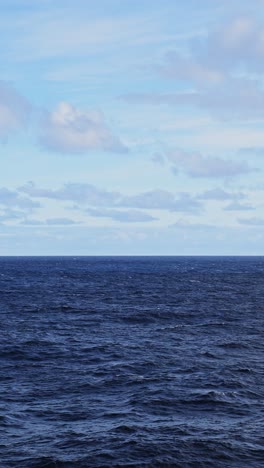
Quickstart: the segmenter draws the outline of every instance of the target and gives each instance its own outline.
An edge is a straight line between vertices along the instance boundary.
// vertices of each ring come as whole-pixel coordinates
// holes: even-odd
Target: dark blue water
[[[200,258],[196,257],[146,258],[84,258],[2,258],[0,265],[0,466],[21,468],[86,467],[264,467],[264,356],[263,347],[264,325],[264,258]]]

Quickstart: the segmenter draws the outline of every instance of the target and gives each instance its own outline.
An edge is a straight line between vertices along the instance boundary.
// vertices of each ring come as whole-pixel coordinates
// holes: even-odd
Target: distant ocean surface
[[[0,257],[0,468],[31,468],[91,468],[226,467],[264,467],[264,257],[4,257]]]

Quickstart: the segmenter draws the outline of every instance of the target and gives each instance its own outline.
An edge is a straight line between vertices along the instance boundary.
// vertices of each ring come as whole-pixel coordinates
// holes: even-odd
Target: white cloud
[[[196,152],[189,152],[181,150],[174,150],[166,154],[168,160],[172,165],[172,170],[176,173],[181,170],[191,177],[219,178],[232,177],[247,173],[249,173],[252,169],[244,162],[237,162],[217,157],[208,157]]]
[[[26,184],[18,188],[18,190],[34,198],[44,198],[58,200],[72,201],[81,204],[85,204],[99,206],[103,206],[114,205],[120,199],[121,195],[119,192],[103,190],[98,188],[91,184],[85,183],[66,183],[62,188],[56,189],[48,189],[38,188],[33,182],[29,182]]]
[[[201,210],[202,206],[201,202],[193,197],[188,192],[178,192],[177,194],[164,190],[156,189],[144,192],[134,195],[126,195],[119,192],[103,190],[90,184],[82,183],[71,183],[65,184],[62,188],[53,190],[49,189],[44,189],[36,187],[33,182],[29,182],[18,190],[34,198],[45,198],[49,199],[71,201],[80,206],[84,205],[96,207],[132,208],[166,210],[184,212],[197,212]]]
[[[78,109],[69,103],[65,102],[60,102],[53,112],[47,113],[46,117],[41,128],[40,141],[42,145],[56,151],[64,153],[87,153],[88,151],[97,149],[116,152],[123,152],[127,151],[126,147],[122,144],[120,140],[112,134],[110,130],[105,123],[103,116],[100,112],[92,111],[83,111]]]
[[[4,207],[13,208],[18,208],[30,211],[35,208],[41,207],[39,206],[41,205],[37,202],[32,200],[28,197],[21,196],[20,194],[13,190],[4,187],[0,187],[0,206]]]
[[[258,22],[256,18],[248,15],[239,15],[209,34],[205,51],[207,61],[215,67],[231,70],[237,70],[242,71],[246,70],[250,72],[263,70],[264,46],[264,28],[262,24]]]
[[[250,155],[263,157],[264,153],[264,146],[244,146],[246,147],[242,147],[239,149],[239,153],[249,156],[247,155],[251,156]]]
[[[235,78],[230,77],[223,83],[218,86],[197,92],[197,93],[192,102],[199,107],[210,111],[214,115],[221,118],[231,118],[247,120],[264,115],[264,95],[260,81],[246,78]]]
[[[119,202],[120,206],[127,206],[148,209],[155,209],[185,212],[199,211],[202,207],[201,203],[195,199],[189,194],[184,192],[181,192],[176,195],[168,191],[155,189],[151,191],[141,193],[137,195],[131,196],[123,196]]]
[[[246,197],[243,193],[239,192],[238,193],[228,192],[225,190],[221,188],[213,188],[215,189],[210,189],[205,191],[201,194],[199,195],[199,199],[208,200],[215,200],[219,201],[232,200],[242,199]]]
[[[192,142],[193,146],[205,145],[216,151],[220,151],[230,152],[230,149],[237,151],[243,144],[245,147],[249,145],[252,146],[256,145],[260,146],[264,145],[264,134],[262,130],[262,125],[263,119],[261,119],[254,121],[248,125],[246,124],[242,126],[238,125],[230,126],[232,125],[221,125],[217,128],[213,128],[206,132],[206,131],[192,135]],[[243,158],[249,159],[248,155],[244,152]]]
[[[60,225],[67,226],[79,224],[79,223],[69,218],[61,217],[59,218],[50,218],[46,219],[46,224],[51,226],[52,225]]]
[[[231,20],[227,21],[211,30],[206,35],[192,38],[189,42],[186,54],[182,55],[175,51],[171,51],[165,54],[163,62],[158,68],[161,73],[168,77],[195,83],[199,85],[216,85],[231,77],[245,73],[260,73],[263,69],[264,47],[264,25],[253,16],[236,14]]]
[[[15,221],[16,222],[26,217],[38,208],[41,207],[40,203],[26,196],[24,196],[13,190],[8,189],[4,187],[0,187],[0,223],[11,222]]]
[[[26,218],[21,221],[20,222],[21,225],[30,226],[39,226],[45,224],[44,222],[37,219],[31,219],[33,218],[29,219]]]
[[[264,224],[264,218],[250,217],[252,218],[239,218],[238,220],[239,224],[256,227],[259,226],[263,226]]]
[[[116,221],[133,223],[136,222],[149,222],[158,219],[148,214],[138,210],[127,210],[105,209],[97,209],[92,208],[85,210],[89,215],[95,217],[103,217],[110,218]]]
[[[29,102],[23,97],[8,83],[0,81],[0,139],[5,140],[9,135],[11,133],[20,129],[24,127],[27,122],[31,108]]]
[[[217,231],[218,227],[218,226],[210,224],[189,222],[182,219],[179,219],[179,220],[169,226],[171,228],[184,231],[203,231],[210,230]]]
[[[75,221],[69,218],[62,217],[60,218],[49,218],[45,220],[31,219],[33,218],[29,219],[27,218],[20,222],[20,224],[27,226],[46,226],[63,226],[80,225],[80,222]]]
[[[225,212],[226,211],[243,211],[254,210],[254,208],[252,205],[248,204],[242,204],[238,202],[233,202],[224,207]]]
[[[185,53],[171,50],[163,55],[161,63],[153,67],[162,77],[174,80],[180,85],[180,91],[166,93],[161,91],[154,93],[132,93],[121,96],[123,100],[154,104],[163,104],[184,107],[196,107],[208,111],[217,118],[247,120],[257,117],[264,117],[264,109],[263,74],[264,64],[264,25],[251,16],[241,16],[237,15],[230,21],[202,36],[193,37],[186,45]]]
[[[19,210],[7,208],[5,209],[1,208],[0,211],[0,222],[1,224],[6,222],[7,221],[16,221],[24,217],[25,215],[25,213]]]

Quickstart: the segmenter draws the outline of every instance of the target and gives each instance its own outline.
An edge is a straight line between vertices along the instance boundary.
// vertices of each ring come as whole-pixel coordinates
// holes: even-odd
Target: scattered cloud
[[[40,203],[32,200],[28,197],[22,196],[17,192],[13,190],[4,187],[0,187],[0,206],[4,207],[13,208],[18,208],[23,209],[28,211],[32,211],[35,207],[36,208],[40,207]]]
[[[3,209],[1,207],[0,212],[0,223],[4,223],[7,221],[16,221],[24,217],[25,215],[25,213],[19,210],[9,209],[11,208]]]
[[[239,224],[256,227],[257,226],[263,226],[264,224],[264,218],[252,217],[250,218],[239,218],[238,220]]]
[[[250,146],[246,147],[240,148],[239,153],[247,155],[261,156],[261,158],[264,154],[264,146],[257,146],[253,147]]]
[[[214,225],[210,224],[202,223],[197,223],[189,222],[185,220],[181,219],[178,220],[178,221],[170,225],[169,227],[175,229],[186,231],[190,231],[194,230],[195,231],[201,231],[208,230],[213,231],[218,229],[218,227]]]
[[[80,223],[73,220],[69,218],[49,218],[46,220],[46,224],[49,225],[59,225],[68,226],[73,225],[80,224]]]
[[[125,206],[148,209],[157,209],[164,210],[162,209],[173,211],[191,212],[200,210],[202,206],[201,202],[192,197],[189,193],[185,192],[181,192],[176,195],[168,191],[155,189],[151,191],[141,193],[137,195],[133,196],[123,196],[120,202],[120,206]]]
[[[177,148],[176,150],[169,152],[166,156],[168,160],[172,165],[172,171],[176,174],[181,171],[194,178],[221,178],[232,177],[251,172],[252,170],[247,164],[246,162],[237,162],[217,157],[208,157],[196,152],[188,152]]]
[[[45,147],[63,153],[86,153],[92,150],[101,150],[117,152],[126,152],[127,149],[118,138],[114,136],[106,124],[102,113],[95,111],[84,111],[77,108],[67,102],[60,102],[52,112],[46,114],[40,130],[40,142]]]
[[[151,157],[153,158],[151,158],[153,162],[158,163],[161,165],[164,165],[165,161],[164,156],[160,153],[156,153]]]
[[[20,223],[21,225],[30,226],[40,226],[46,223],[40,220],[34,219],[33,218],[29,219],[26,218],[26,219],[21,220]]]
[[[7,139],[10,134],[24,127],[28,120],[31,109],[30,103],[16,91],[14,87],[10,84],[4,81],[0,81],[0,138],[3,142]]]
[[[208,200],[214,200],[218,201],[233,200],[241,199],[245,198],[245,194],[244,194],[240,192],[237,193],[229,192],[221,188],[216,188],[208,190],[207,190],[203,192],[203,193],[199,195],[199,199]]]
[[[31,181],[26,184],[18,188],[18,190],[34,198],[44,198],[56,200],[72,201],[81,204],[88,204],[98,206],[112,205],[120,199],[121,195],[119,192],[103,190],[98,188],[91,184],[85,183],[66,183],[61,189],[47,189],[39,188]]]
[[[135,103],[155,105],[163,105],[174,106],[178,108],[198,108],[209,112],[212,116],[222,120],[230,119],[247,120],[254,118],[262,118],[264,115],[264,94],[261,82],[255,79],[241,78],[230,77],[228,80],[219,82],[217,85],[200,88],[200,86],[190,90],[166,93],[159,92],[155,93],[130,93],[119,96],[121,99],[129,103]]]
[[[137,102],[158,105],[163,104],[181,107],[196,107],[210,112],[213,116],[223,119],[241,119],[246,120],[264,116],[264,94],[262,80],[264,65],[264,25],[255,18],[248,15],[242,16],[238,15],[205,34],[192,37],[187,43],[186,51],[170,50],[164,54],[160,64],[153,66],[154,70],[163,78],[174,80],[181,85],[181,90],[176,92],[164,93],[160,91],[152,93],[128,93],[120,97],[129,102]]]
[[[263,176],[264,134],[263,129],[264,107],[264,12],[261,0],[212,0],[177,2],[153,0],[138,0],[134,2],[115,0],[64,2],[63,8],[51,0],[7,0],[1,12],[0,22],[2,34],[1,56],[3,64],[0,85],[0,142],[7,143],[3,148],[0,193],[0,247],[2,254],[149,254],[260,254],[263,247]],[[27,178],[37,182],[22,184]],[[129,157],[122,156],[129,151]]]
[[[263,69],[264,47],[264,25],[254,17],[249,15],[237,15],[211,30],[205,35],[190,39],[187,54],[181,55],[175,51],[171,51],[165,54],[163,62],[159,67],[160,72],[170,77],[180,79],[186,80],[199,85],[209,84],[216,85],[232,77],[247,73],[250,75],[262,73]]]
[[[248,204],[242,204],[238,202],[233,202],[224,207],[225,212],[226,211],[244,211],[253,210],[255,209],[252,205]]]
[[[110,218],[116,221],[123,222],[132,222],[130,223],[139,222],[149,222],[158,219],[148,214],[138,210],[127,210],[127,211],[112,209],[98,209],[90,208],[85,211],[91,216],[96,217]]]
[[[38,208],[42,205],[37,201],[33,200],[29,197],[21,195],[17,191],[1,187],[0,190],[0,223],[13,222],[17,222],[22,219],[26,217]]]
[[[44,198],[56,200],[72,201],[77,204],[77,208],[84,205],[95,207],[116,208],[128,208],[177,211],[184,212],[199,212],[202,208],[202,203],[187,192],[178,192],[177,194],[164,190],[157,189],[144,192],[134,195],[125,195],[119,192],[103,190],[90,184],[82,183],[71,183],[65,184],[62,188],[54,190],[38,188],[33,182],[29,182],[25,185],[18,188],[18,190],[34,198]]]
[[[20,224],[28,226],[69,226],[78,225],[82,224],[78,221],[73,220],[69,218],[50,218],[43,220],[36,219],[32,218],[26,218],[21,221]]]
[[[210,33],[209,33],[205,50],[198,52],[198,58],[207,60],[213,67],[228,70],[242,70],[261,72],[263,69],[264,47],[264,27],[257,19],[252,16],[246,15],[237,15],[229,21]]]

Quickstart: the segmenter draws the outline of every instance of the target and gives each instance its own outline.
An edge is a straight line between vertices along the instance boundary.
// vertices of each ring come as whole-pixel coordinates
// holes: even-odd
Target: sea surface
[[[40,468],[187,467],[264,467],[264,257],[14,257],[0,257],[0,468]]]

